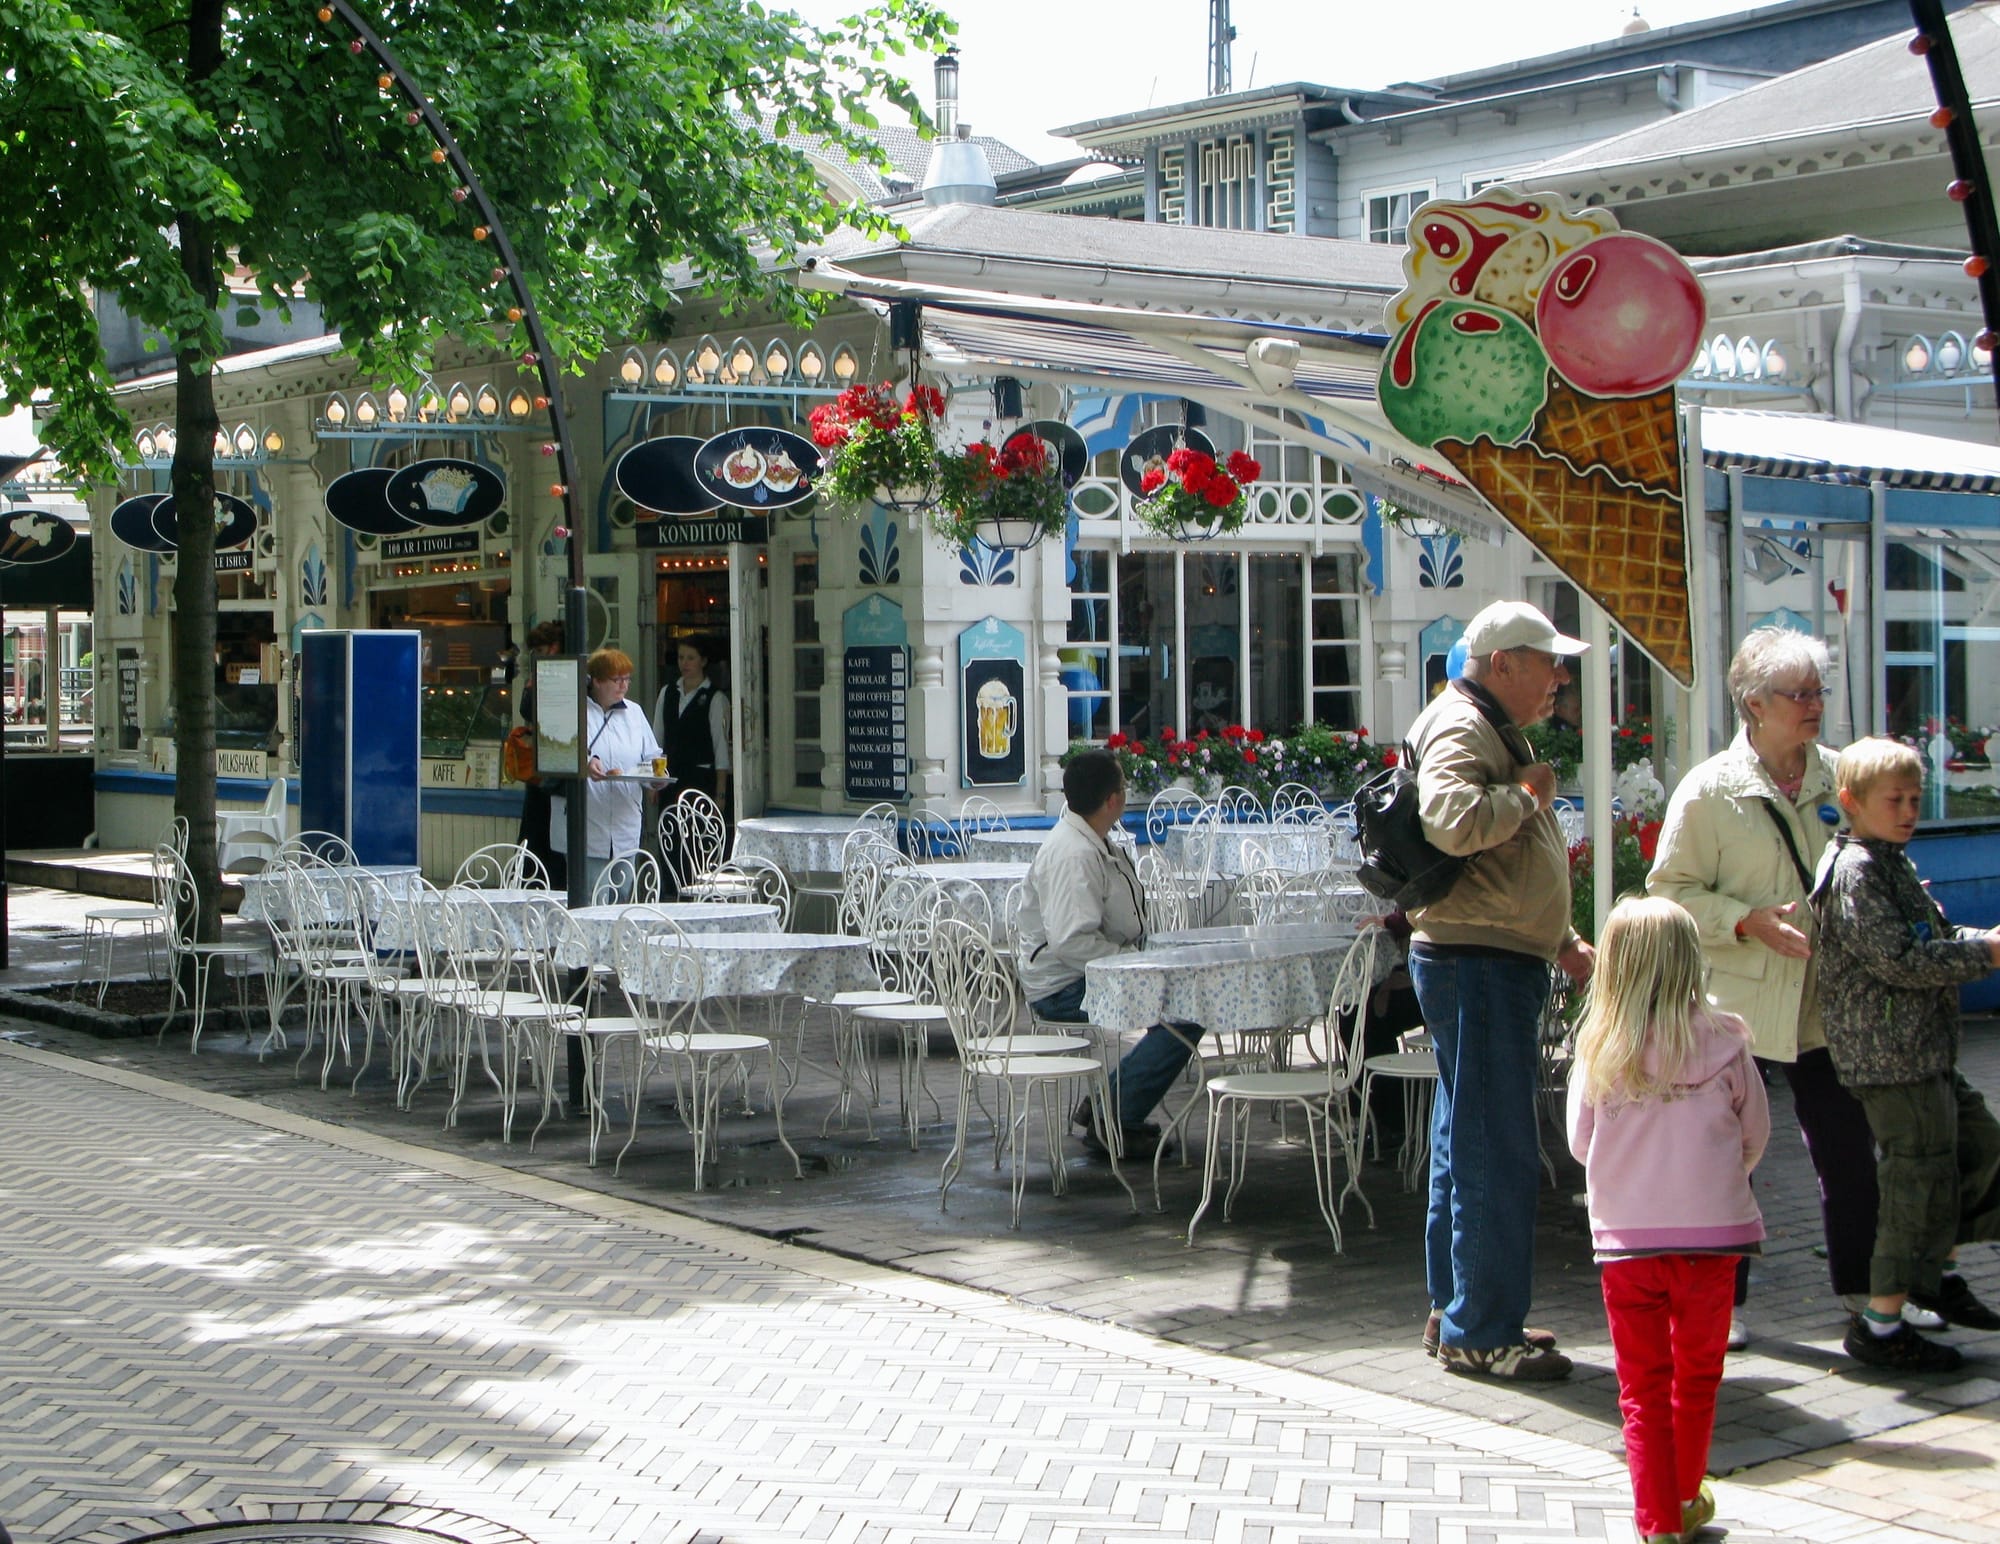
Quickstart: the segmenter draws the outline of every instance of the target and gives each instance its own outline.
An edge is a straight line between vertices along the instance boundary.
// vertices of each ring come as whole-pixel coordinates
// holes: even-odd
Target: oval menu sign
[[[163,554],[174,550],[173,541],[161,537],[153,522],[154,510],[171,496],[163,493],[145,493],[123,500],[114,509],[109,520],[113,535],[131,548]]]
[[[669,516],[705,515],[717,507],[718,499],[702,487],[695,474],[695,459],[704,442],[693,436],[672,435],[655,438],[630,447],[620,457],[612,472],[616,486],[637,508]]]
[[[812,495],[812,482],[820,470],[820,453],[811,440],[790,431],[767,428],[740,428],[726,431],[704,442],[694,457],[693,470],[697,483],[715,502],[747,510],[779,509],[799,503]]]
[[[46,563],[61,557],[75,545],[76,533],[68,521],[50,511],[19,509],[0,515],[0,565]]]
[[[218,492],[214,505],[214,545],[217,552],[234,548],[248,541],[255,531],[257,520],[255,508],[238,496]],[[150,511],[151,522],[158,539],[166,545],[153,550],[172,551],[178,549],[178,530],[177,511],[171,495],[163,495]]]
[[[370,467],[353,470],[334,479],[326,488],[324,500],[329,515],[338,523],[357,532],[385,537],[406,534],[421,527],[392,508],[389,502],[389,484],[396,474],[394,469]]]
[[[387,484],[387,504],[393,512],[422,527],[457,528],[479,524],[499,511],[505,499],[505,484],[499,475],[481,464],[450,457],[416,461],[394,472]]]

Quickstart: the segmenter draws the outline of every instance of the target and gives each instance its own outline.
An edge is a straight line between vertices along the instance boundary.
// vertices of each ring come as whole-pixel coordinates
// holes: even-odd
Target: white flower
[[[1618,775],[1614,782],[1614,800],[1626,813],[1652,817],[1658,815],[1664,808],[1667,793],[1656,775],[1650,758],[1635,762]]]

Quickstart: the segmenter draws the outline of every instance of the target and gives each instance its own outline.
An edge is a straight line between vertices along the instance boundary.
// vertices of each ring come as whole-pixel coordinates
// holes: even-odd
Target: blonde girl
[[[1693,917],[1674,901],[1634,897],[1617,905],[1604,925],[1571,1075],[1568,1121],[1572,1152],[1585,1165],[1590,1220],[1616,1362],[1638,1532],[1648,1541],[1691,1540],[1714,1514],[1714,1499],[1704,1480],[1739,1256],[1757,1252],[1764,1229],[1748,1180],[1770,1134],[1768,1107],[1743,1020],[1707,1005],[1699,935]]]

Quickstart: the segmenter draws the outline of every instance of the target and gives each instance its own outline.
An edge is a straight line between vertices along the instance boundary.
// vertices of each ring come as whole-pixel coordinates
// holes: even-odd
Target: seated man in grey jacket
[[[1108,836],[1124,812],[1127,795],[1121,767],[1112,752],[1093,749],[1074,758],[1065,769],[1063,786],[1067,808],[1030,867],[1018,920],[1017,945],[1023,991],[1039,1018],[1083,1023],[1084,967],[1091,960],[1141,947],[1145,930],[1142,890],[1130,855],[1111,843]],[[1159,1131],[1146,1118],[1184,1068],[1202,1031],[1196,1024],[1158,1024],[1122,1059],[1112,1078],[1125,1157],[1151,1158]],[[1086,1147],[1100,1148],[1083,1109],[1076,1118]]]

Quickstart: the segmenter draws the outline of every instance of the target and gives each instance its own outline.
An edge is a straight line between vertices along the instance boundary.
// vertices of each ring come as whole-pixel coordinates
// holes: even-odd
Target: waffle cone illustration
[[[1470,485],[1556,566],[1603,607],[1646,653],[1684,685],[1693,681],[1694,656],[1687,574],[1685,512],[1681,497],[1622,485],[1602,466],[1583,472],[1536,444],[1497,445],[1483,434],[1472,441],[1442,440],[1437,446]]]
[[[1682,467],[1674,389],[1669,387],[1640,398],[1596,398],[1582,394],[1551,371],[1546,402],[1538,414],[1530,435],[1531,442],[1546,454],[1560,456],[1581,473],[1600,469],[1621,485],[1649,490],[1678,499],[1682,489]]]

